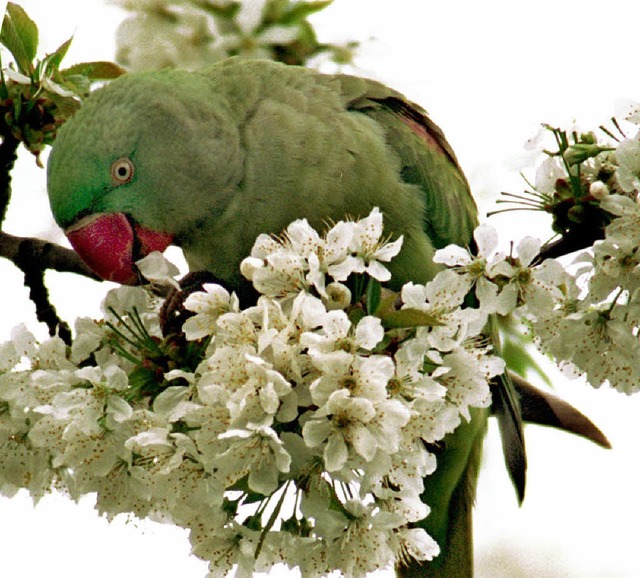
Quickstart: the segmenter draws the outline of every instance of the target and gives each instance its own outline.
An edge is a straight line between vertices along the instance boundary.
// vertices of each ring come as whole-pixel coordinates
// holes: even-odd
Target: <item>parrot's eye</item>
[[[113,163],[111,167],[111,175],[113,182],[116,186],[122,185],[130,182],[134,174],[134,167],[132,161],[127,158],[120,158]]]

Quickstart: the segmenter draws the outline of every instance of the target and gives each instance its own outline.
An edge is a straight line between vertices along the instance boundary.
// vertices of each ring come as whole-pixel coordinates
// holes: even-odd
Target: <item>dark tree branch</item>
[[[11,133],[3,135],[0,147],[0,225],[4,222],[11,195],[11,171],[17,157],[17,150],[20,143]]]
[[[555,241],[543,245],[538,256],[537,256],[533,264],[540,264],[545,260],[551,258],[557,258],[591,247],[597,241],[605,238],[604,227],[595,228],[582,228],[570,231]]]
[[[36,314],[38,321],[45,323],[49,329],[49,334],[53,336],[57,333],[62,340],[69,345],[71,344],[71,331],[67,323],[61,320],[58,315],[55,308],[51,303],[49,299],[49,294],[44,282],[44,271],[33,250],[35,246],[27,244],[21,244],[18,257],[15,263],[24,273],[24,285],[29,288],[29,296],[36,308]]]
[[[97,276],[86,266],[74,251],[40,239],[16,237],[1,230],[11,198],[11,172],[17,158],[17,152],[20,142],[7,127],[3,127],[0,146],[0,257],[10,260],[24,273],[24,285],[29,288],[29,296],[35,305],[37,319],[47,325],[50,335],[58,334],[67,344],[71,344],[71,332],[67,323],[62,321],[50,301],[48,291],[44,282],[45,271],[50,269],[62,272],[73,272],[99,281]]]
[[[22,255],[28,255],[33,262],[29,264],[32,268],[36,266],[42,271],[50,269],[61,272],[72,272],[96,280],[101,280],[80,258],[74,251],[51,242],[29,237],[19,237],[0,231],[0,256],[13,262],[22,269],[19,263]]]
[[[50,335],[58,334],[67,344],[71,344],[71,332],[68,324],[61,320],[49,299],[49,294],[44,282],[44,273],[48,269],[64,272],[73,272],[96,280],[100,280],[84,263],[74,251],[53,243],[34,238],[20,238],[0,231],[0,256],[12,261],[24,274],[24,285],[29,288],[29,296],[35,305],[37,319],[47,325]]]

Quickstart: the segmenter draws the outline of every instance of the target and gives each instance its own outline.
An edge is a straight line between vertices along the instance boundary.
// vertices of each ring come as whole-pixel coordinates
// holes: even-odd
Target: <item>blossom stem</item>
[[[259,555],[267,535],[277,520],[280,514],[288,488],[291,482],[289,479],[281,489],[281,495],[272,513],[263,528],[254,554],[255,559],[257,559]],[[265,508],[266,505],[274,494],[272,494],[265,502]]]
[[[520,195],[512,193],[506,192],[501,192],[502,196],[507,197],[518,199],[527,202],[531,203],[535,203],[534,198],[547,198],[549,196],[536,193],[529,193],[525,196],[524,194]],[[499,200],[495,202],[509,202],[507,201],[501,201]],[[540,205],[537,202],[536,205]]]
[[[611,314],[616,305],[618,300],[622,295],[625,291],[625,287],[619,287],[617,292],[611,303],[609,308],[606,312],[606,316],[607,314],[608,318]]]
[[[111,323],[107,323],[108,327],[114,331],[118,336],[137,349],[143,350],[146,349],[153,353],[162,356],[164,352],[149,334],[140,317],[140,313],[135,306],[129,313],[130,323],[127,323],[122,316],[117,313],[112,307],[108,309],[116,318],[129,332],[134,338],[128,337]]]
[[[514,208],[509,208],[501,209],[493,211],[487,213],[487,216],[492,216],[494,215],[508,212],[521,211],[541,210],[543,210],[538,208],[538,209],[530,207],[512,207]]]

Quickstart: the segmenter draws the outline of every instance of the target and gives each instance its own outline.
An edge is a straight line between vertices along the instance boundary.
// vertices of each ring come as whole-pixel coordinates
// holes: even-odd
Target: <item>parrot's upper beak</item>
[[[64,231],[74,249],[91,269],[101,278],[123,284],[134,285],[141,283],[141,277],[135,265],[136,261],[154,251],[163,251],[172,243],[173,235],[149,230],[124,213],[97,213],[81,219]]]

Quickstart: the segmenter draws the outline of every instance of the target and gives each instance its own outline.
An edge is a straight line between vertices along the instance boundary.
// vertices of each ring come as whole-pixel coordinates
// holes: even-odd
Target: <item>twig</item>
[[[19,257],[15,263],[24,273],[24,285],[29,288],[29,296],[36,308],[36,314],[38,321],[45,323],[49,330],[50,335],[58,334],[61,339],[69,346],[71,343],[71,331],[67,323],[60,319],[55,308],[50,302],[48,291],[44,283],[44,276],[45,270],[41,268],[41,264],[36,260],[29,250],[29,246],[23,244]]]
[[[96,280],[101,280],[80,258],[74,251],[51,242],[29,237],[19,237],[0,231],[0,256],[14,262],[17,266],[22,255],[28,255],[33,262],[29,264],[32,268],[36,262],[39,269],[43,271],[49,269],[61,272],[72,272]]]
[[[37,319],[47,325],[50,335],[58,334],[65,343],[71,344],[71,332],[67,323],[61,320],[50,301],[48,291],[44,281],[45,270],[50,269],[62,272],[73,272],[93,279],[100,280],[80,259],[77,254],[73,251],[53,243],[33,238],[20,238],[0,231],[0,256],[9,259],[24,273],[24,285],[29,288],[29,296],[35,305]]]
[[[20,142],[10,133],[2,135],[2,141],[0,144],[0,225],[4,222],[11,195],[11,171],[17,157],[17,150]]]
[[[545,260],[551,258],[558,258],[592,246],[595,242],[604,238],[604,229],[595,227],[590,229],[584,228],[570,231],[559,239],[555,241],[543,245],[539,254],[535,259],[534,264],[540,264]]]

